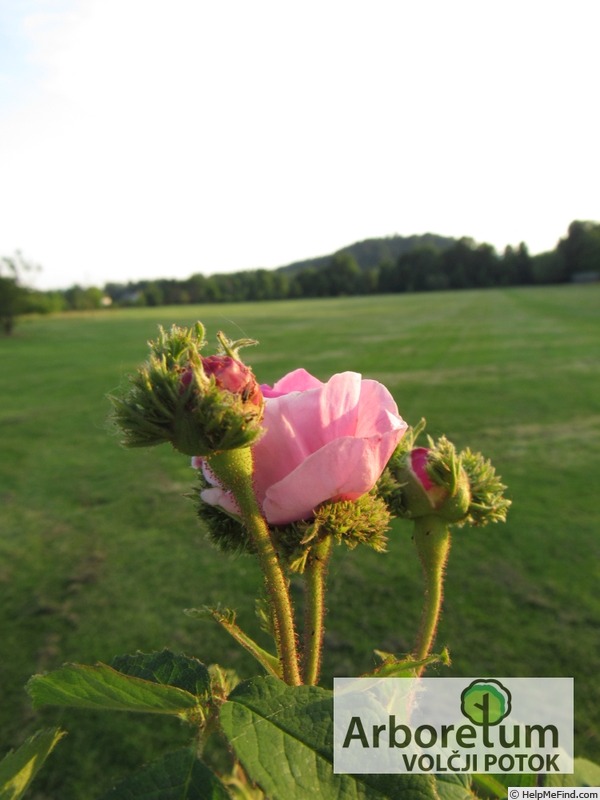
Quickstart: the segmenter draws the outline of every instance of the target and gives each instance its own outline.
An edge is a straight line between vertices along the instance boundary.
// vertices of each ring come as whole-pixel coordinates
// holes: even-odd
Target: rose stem
[[[414,539],[418,554],[423,568],[425,580],[425,593],[423,610],[414,654],[417,661],[424,660],[430,653],[435,637],[442,607],[444,571],[450,548],[450,534],[447,524],[437,517],[432,516],[415,519]],[[419,676],[426,667],[422,666],[418,672]]]
[[[223,486],[232,492],[239,506],[244,523],[257,550],[258,558],[265,579],[269,600],[274,614],[277,652],[282,666],[283,680],[290,685],[299,685],[301,681],[299,670],[293,613],[287,583],[270,536],[269,528],[261,513],[254,493],[252,480],[253,465],[251,448],[247,447],[222,452],[209,457],[210,467]]]
[[[328,563],[332,547],[332,536],[327,536],[312,548],[304,574],[306,591],[305,600],[304,627],[304,649],[303,676],[305,684],[312,685],[317,684],[319,679],[324,628],[325,607],[324,603],[325,593],[325,580]]]

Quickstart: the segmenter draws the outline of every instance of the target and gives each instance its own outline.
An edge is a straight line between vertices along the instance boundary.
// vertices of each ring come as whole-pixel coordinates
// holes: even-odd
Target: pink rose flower
[[[272,387],[261,386],[265,402],[263,425],[265,432],[253,447],[255,470],[254,477],[256,497],[269,524],[280,525],[311,518],[317,506],[328,501],[354,500],[371,491],[408,426],[400,416],[394,399],[383,385],[373,380],[363,380],[358,373],[347,372],[334,375],[327,383],[323,383],[301,368],[286,375]],[[205,501],[222,507],[231,513],[235,508],[232,499],[205,470],[212,487],[201,493]]]

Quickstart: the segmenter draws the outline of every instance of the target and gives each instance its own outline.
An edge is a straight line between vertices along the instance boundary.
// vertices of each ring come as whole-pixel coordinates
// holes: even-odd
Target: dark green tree
[[[348,252],[343,251],[337,253],[332,257],[331,261],[324,271],[327,283],[327,294],[331,296],[355,295],[360,291],[361,279],[361,271],[354,257]]]
[[[478,245],[471,239],[467,237],[463,237],[442,253],[443,269],[448,281],[448,288],[471,288],[492,286],[498,278],[501,265],[493,247],[486,243]]]
[[[303,269],[293,275],[290,285],[291,287],[290,292],[292,296],[301,298],[316,297],[324,297],[329,295],[329,283],[324,269],[311,268]]]
[[[451,247],[444,251],[442,258],[443,270],[447,278],[449,288],[454,289],[469,288],[470,272],[469,264],[471,256],[472,246],[472,241],[468,239],[462,238]]]
[[[552,284],[564,282],[565,278],[565,267],[564,258],[558,248],[554,250],[532,256],[531,265],[534,284]]]
[[[0,324],[5,335],[11,335],[13,331],[16,318],[21,311],[23,296],[23,291],[17,282],[16,278],[9,275],[0,275]]]
[[[396,264],[392,261],[386,259],[380,263],[377,278],[377,291],[381,293],[392,293],[405,291],[405,286],[401,285],[398,279]]]
[[[78,285],[74,285],[64,292],[64,296],[68,306],[71,310],[86,311],[93,310],[101,308],[104,295],[103,291],[96,287],[90,287],[84,288]]]
[[[503,256],[501,268],[496,285],[526,285],[534,282],[532,264],[532,260],[525,243],[521,242],[517,249],[509,245],[505,248]]]
[[[447,289],[450,283],[444,271],[440,251],[429,245],[417,246],[414,250],[401,255],[398,260],[397,268],[401,281],[405,286],[405,291],[426,291]]]
[[[155,307],[160,306],[164,304],[164,298],[162,289],[159,282],[155,281],[147,281],[142,291],[142,293],[140,305]]]
[[[23,286],[23,278],[26,272],[37,270],[37,267],[24,259],[20,251],[16,251],[12,257],[0,257],[0,327],[7,336],[12,334],[18,315],[26,311],[28,290]]]
[[[573,276],[600,272],[600,224],[589,221],[574,221],[569,225],[567,237],[560,240],[557,248],[564,261],[564,271],[563,280],[571,280]]]

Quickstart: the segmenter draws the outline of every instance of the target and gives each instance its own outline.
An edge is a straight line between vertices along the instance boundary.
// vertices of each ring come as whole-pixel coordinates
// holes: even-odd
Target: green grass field
[[[445,608],[437,643],[449,645],[454,663],[447,675],[500,676],[575,676],[577,755],[600,759],[600,539],[597,482],[600,471],[600,371],[598,367],[600,287],[557,287],[102,312],[22,320],[12,339],[0,339],[0,527],[0,687],[0,755],[42,726],[62,724],[69,732],[34,783],[32,798],[79,800],[96,797],[119,776],[186,739],[186,732],[174,721],[55,710],[33,712],[23,686],[32,673],[55,668],[65,661],[109,661],[115,654],[167,647],[236,669],[243,678],[255,673],[253,661],[218,629],[183,615],[183,608],[220,602],[237,609],[241,625],[256,632],[253,608],[259,576],[251,559],[226,557],[209,546],[187,498],[194,476],[187,459],[166,448],[125,451],[107,422],[109,404],[106,398],[145,357],[158,324],[204,322],[212,339],[220,328],[232,338],[247,336],[260,340],[260,347],[244,352],[261,382],[270,382],[301,365],[323,380],[335,371],[354,370],[387,384],[409,424],[426,416],[430,435],[445,433],[460,447],[468,445],[490,457],[509,488],[513,504],[507,524],[456,531],[447,576]],[[374,665],[373,649],[406,652],[412,647],[420,609],[421,576],[406,524],[391,531],[388,553],[336,551],[331,568],[325,677],[359,674]]]

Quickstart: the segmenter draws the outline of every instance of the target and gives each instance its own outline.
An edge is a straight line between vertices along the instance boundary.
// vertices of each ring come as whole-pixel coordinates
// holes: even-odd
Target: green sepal
[[[468,477],[471,489],[471,500],[468,511],[468,515],[463,523],[478,526],[484,526],[491,522],[504,522],[512,501],[504,497],[504,492],[507,487],[502,482],[491,462],[479,453],[474,453],[467,447],[460,455],[462,465]]]
[[[219,344],[218,352],[227,355],[236,360],[240,360],[239,350],[246,347],[258,345],[258,341],[250,338],[243,338],[236,340],[230,340],[221,330],[217,334],[217,340]]]
[[[228,609],[222,609],[206,606],[199,609],[186,609],[184,613],[191,617],[202,618],[210,617],[223,627],[243,648],[250,652],[269,674],[278,678],[282,678],[282,667],[278,658],[261,647],[236,624],[235,617],[235,611]]]
[[[344,544],[352,550],[359,545],[366,545],[378,552],[385,552],[387,544],[387,535],[390,525],[390,514],[384,501],[374,492],[370,492],[353,501],[341,501],[324,503],[315,510],[312,520],[295,522],[286,526],[272,527],[273,538],[280,554],[294,572],[303,573],[315,546],[328,537],[333,537],[337,544]]]
[[[48,756],[57,744],[67,733],[57,728],[37,732],[14,751],[8,752],[0,762],[0,800],[19,800],[27,789]]]
[[[36,708],[46,705],[52,705],[92,709],[175,715],[191,723],[201,722],[205,715],[200,698],[178,687],[166,685],[124,674],[105,664],[100,663],[94,666],[68,664],[48,674],[33,676],[26,686]]]
[[[375,489],[376,494],[384,501],[393,519],[410,517],[407,509],[403,491],[406,484],[402,476],[408,454],[414,447],[418,438],[426,426],[426,420],[422,418],[416,426],[409,426],[394,451],[376,484]]]
[[[217,776],[198,758],[193,748],[184,748],[168,754],[150,763],[121,782],[102,796],[99,800],[152,800],[230,800],[230,795]]]
[[[421,660],[416,660],[410,656],[406,656],[399,658],[393,654],[388,653],[378,650],[374,653],[380,658],[382,663],[370,672],[363,675],[360,677],[417,677],[423,669],[434,664],[440,664],[447,667],[451,664],[449,650],[445,648],[438,654],[433,654]]]

